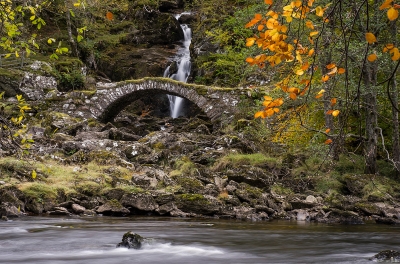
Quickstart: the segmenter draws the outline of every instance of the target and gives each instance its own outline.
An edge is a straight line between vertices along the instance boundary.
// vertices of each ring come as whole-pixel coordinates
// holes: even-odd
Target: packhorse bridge
[[[247,89],[222,88],[199,85],[185,83],[166,78],[145,78],[141,79],[113,83],[97,83],[97,92],[86,101],[86,105],[94,117],[104,122],[110,121],[124,108],[135,100],[146,95],[150,96],[155,93],[161,93],[179,96],[187,99],[195,104],[214,122],[221,121],[220,118],[224,115],[229,116],[235,113],[241,95],[247,93]]]

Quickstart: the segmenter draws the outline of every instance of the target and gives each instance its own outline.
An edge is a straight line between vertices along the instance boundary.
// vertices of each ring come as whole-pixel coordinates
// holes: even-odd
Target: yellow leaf
[[[304,74],[304,71],[301,69],[300,69],[296,71],[295,74],[300,76]]]
[[[35,170],[33,170],[31,176],[32,174],[32,178],[35,179],[37,176],[37,174]]]
[[[22,99],[22,95],[16,95],[17,100],[20,101]]]
[[[19,55],[19,54],[16,50],[15,52],[15,55],[18,59]]]
[[[398,10],[392,7],[387,11],[388,20],[389,19],[391,21],[393,21],[397,19],[399,15],[399,14]]]
[[[332,143],[332,139],[328,139],[323,143],[326,144],[327,144],[327,145]]]
[[[337,116],[339,115],[340,111],[339,110],[335,110],[332,112],[332,116],[336,117]]]
[[[268,96],[264,96],[264,100],[268,101],[272,101],[274,99],[272,97]]]
[[[316,7],[315,11],[317,16],[322,17],[324,13],[324,10],[321,6],[317,6],[319,7]]]
[[[369,44],[375,43],[377,40],[374,34],[369,32],[365,34],[366,40]]]
[[[256,39],[257,38],[248,38],[246,41],[246,46],[249,47],[253,45],[255,43]]]
[[[377,55],[373,53],[373,54],[368,55],[367,59],[369,62],[373,62],[377,59]]]
[[[254,116],[254,118],[260,118],[258,117],[265,118],[264,115],[264,111],[258,111],[260,112],[256,112]]]
[[[312,31],[314,32],[310,32],[309,36],[312,37],[319,34],[319,31]]]
[[[75,7],[79,7],[81,4],[78,2],[73,4]]]
[[[378,8],[381,10],[385,9],[390,7],[392,2],[394,1],[392,0],[387,0]]]

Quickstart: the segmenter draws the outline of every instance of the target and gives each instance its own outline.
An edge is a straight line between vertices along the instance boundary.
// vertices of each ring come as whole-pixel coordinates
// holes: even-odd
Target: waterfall
[[[190,51],[189,49],[191,41],[192,36],[191,35],[191,28],[185,24],[180,24],[184,34],[183,46],[179,49],[176,56],[174,60],[176,61],[177,65],[177,72],[172,74],[169,73],[170,66],[166,69],[164,73],[164,77],[168,77],[175,80],[183,82],[187,82],[188,77],[190,73],[191,68],[190,55]],[[168,95],[168,97],[170,104],[170,112],[172,118],[176,118],[181,115],[183,110],[182,107],[183,98],[178,96]],[[175,18],[178,20],[180,16],[184,14],[189,14],[187,13],[183,13],[175,16]]]

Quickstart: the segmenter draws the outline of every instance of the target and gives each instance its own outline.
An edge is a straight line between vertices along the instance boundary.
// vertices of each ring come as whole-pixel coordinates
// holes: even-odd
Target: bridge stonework
[[[96,93],[90,98],[90,102],[86,105],[89,109],[93,116],[102,121],[106,122],[112,120],[122,109],[141,96],[159,93],[171,94],[185,98],[197,105],[213,122],[221,121],[221,116],[232,116],[237,110],[237,105],[242,94],[246,94],[246,89],[220,88],[200,85],[190,84],[180,82],[166,78],[145,78],[143,79],[126,81],[115,83],[98,83]]]

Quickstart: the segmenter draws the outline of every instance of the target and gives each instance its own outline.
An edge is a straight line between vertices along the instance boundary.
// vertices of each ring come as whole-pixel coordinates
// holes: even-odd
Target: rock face
[[[137,234],[130,231],[131,232],[128,232],[123,235],[122,242],[118,243],[117,246],[118,247],[125,247],[129,249],[131,248],[134,249],[140,249],[144,240],[144,238]]]

